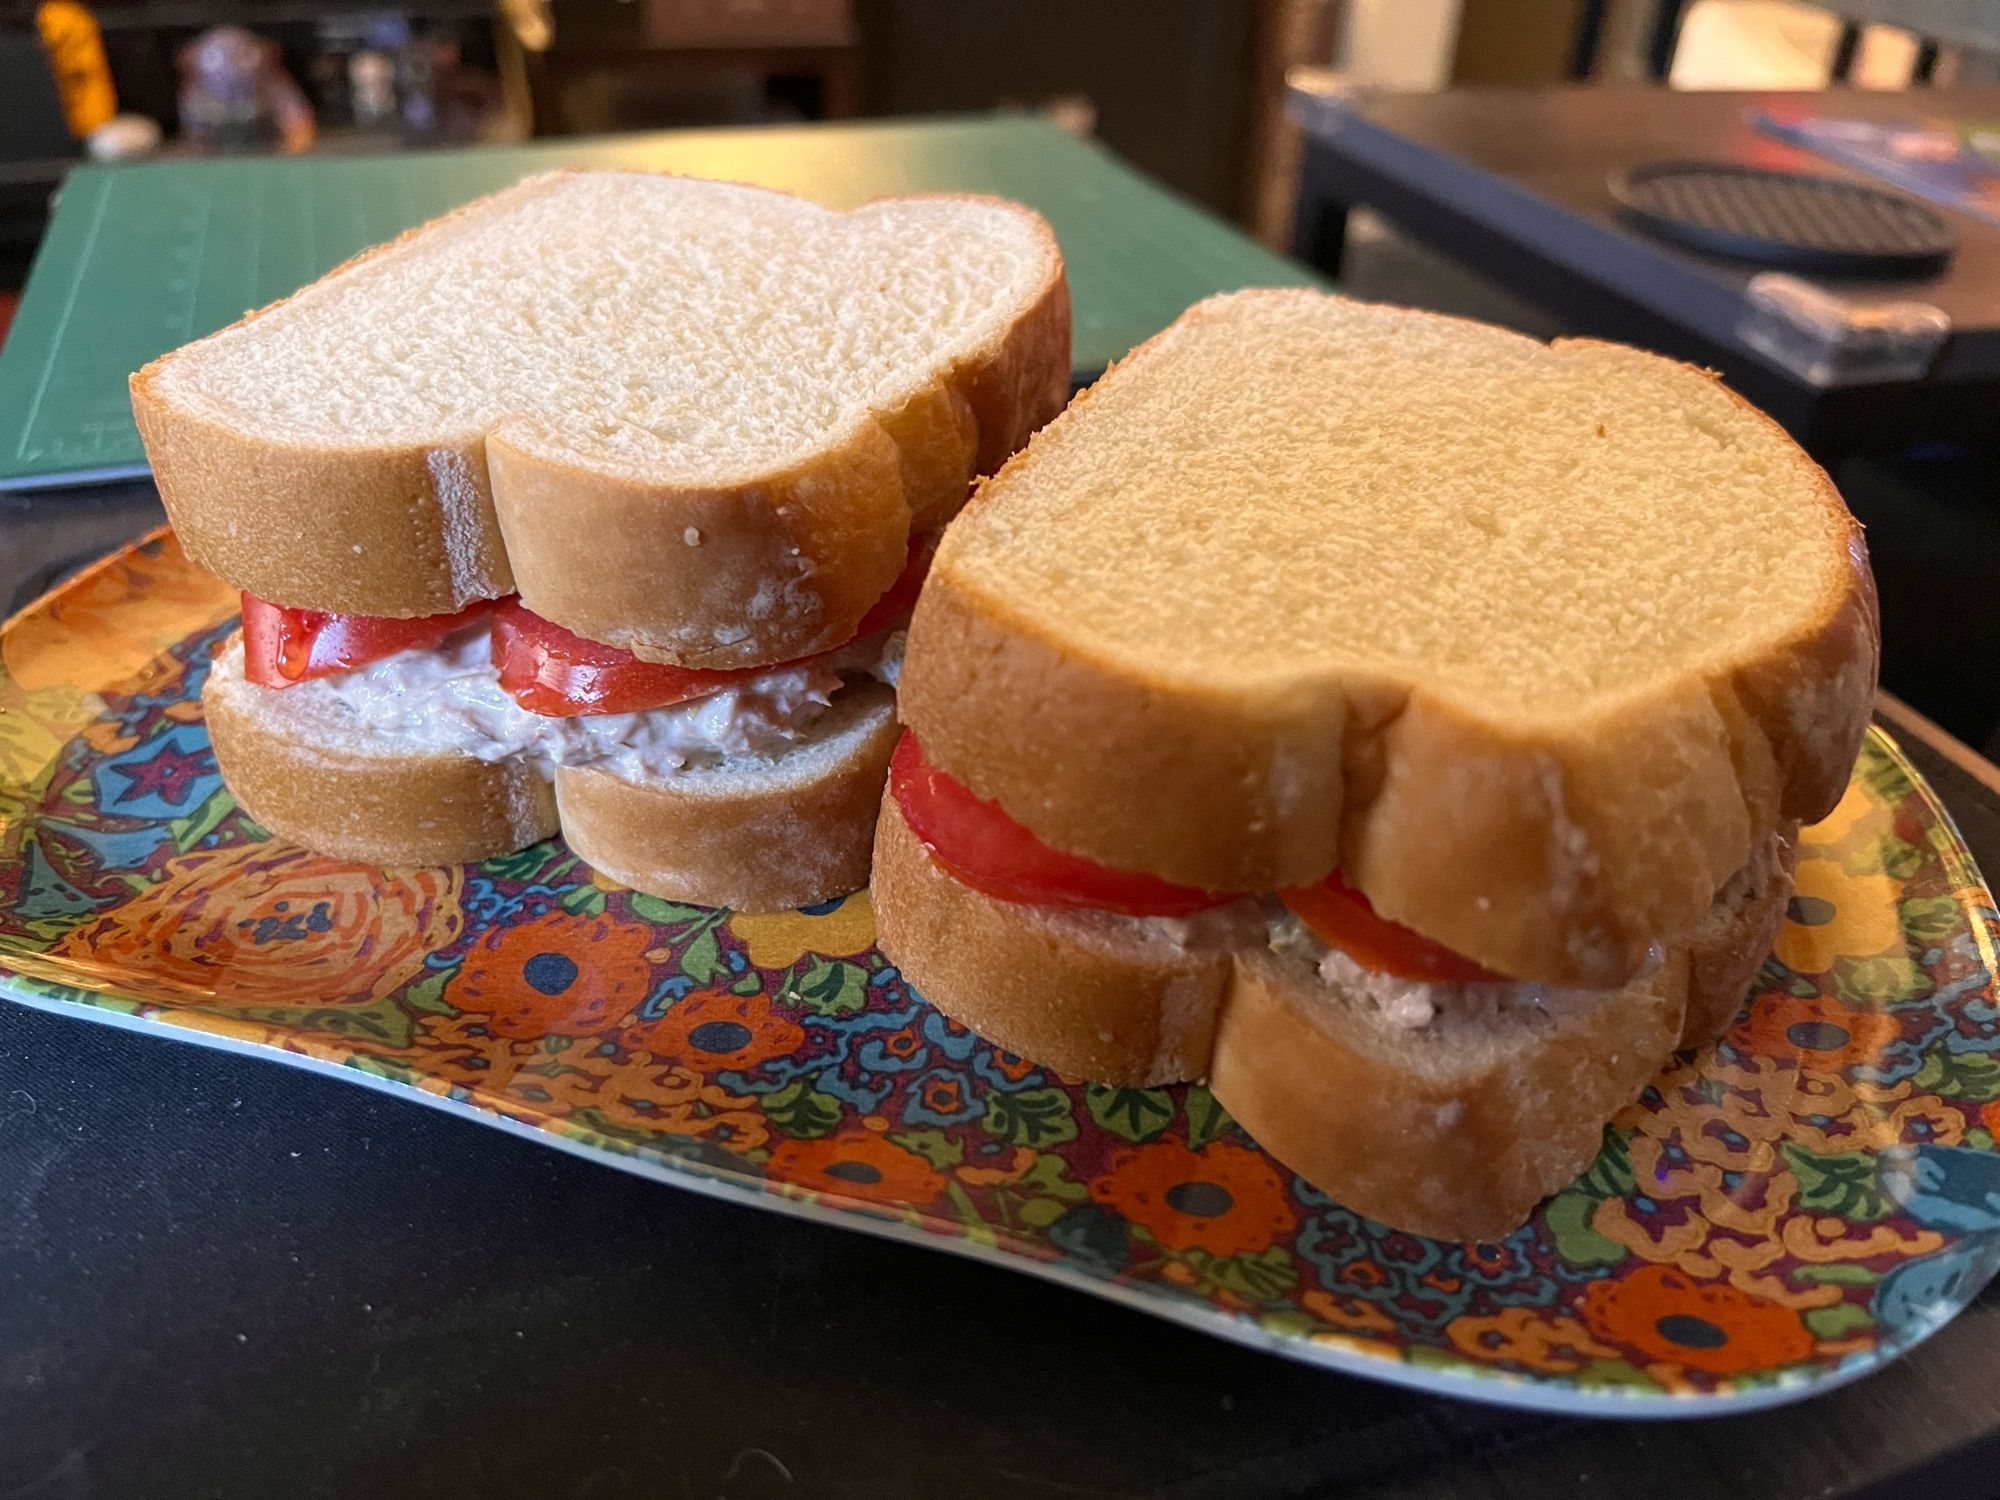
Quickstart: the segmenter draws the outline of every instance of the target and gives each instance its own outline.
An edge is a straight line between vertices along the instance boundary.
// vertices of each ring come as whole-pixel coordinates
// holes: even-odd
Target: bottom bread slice
[[[1209,1085],[1218,1100],[1270,1153],[1350,1209],[1398,1228],[1446,1239],[1496,1239],[1523,1223],[1537,1201],[1573,1180],[1596,1156],[1603,1126],[1659,1072],[1675,1048],[1683,1002],[1665,971],[1595,1000],[1549,1013],[1508,1014],[1474,1021],[1438,1019],[1420,1031],[1398,1030],[1330,988],[1303,981],[1267,953],[1242,954],[1218,1021]]]
[[[1311,966],[1271,951],[1263,921],[1163,923],[999,901],[964,886],[937,865],[887,797],[878,823],[873,892],[881,945],[908,981],[942,1010],[998,1044],[1074,1079],[1145,1085],[1206,1076],[1217,1098],[1266,1150],[1344,1205],[1392,1226],[1447,1239],[1495,1238],[1519,1226],[1539,1199],[1571,1182],[1596,1155],[1603,1126],[1661,1070],[1678,1046],[1710,1042],[1732,1019],[1772,941],[1791,887],[1791,841],[1779,835],[1726,886],[1697,931],[1667,945],[1654,971],[1619,990],[1496,1015],[1440,1016],[1421,1029],[1394,1025],[1374,1006],[1321,981]]]
[[[591,768],[558,767],[551,781],[523,758],[488,761],[457,753],[411,753],[354,728],[291,712],[285,695],[246,682],[234,637],[217,657],[201,697],[221,777],[245,812],[272,833],[329,856],[387,866],[464,863],[504,854],[561,832],[584,860],[636,890],[694,904],[769,911],[809,904],[859,889],[868,882],[874,813],[897,736],[893,689],[873,682],[849,684],[797,744],[771,756],[742,756],[637,783]]]
[[[598,870],[638,890],[690,903],[767,912],[806,905],[860,889],[869,882],[873,820],[898,735],[893,688],[870,682],[846,686],[799,744],[774,757],[734,757],[711,767],[690,768],[659,784],[638,784],[588,767],[558,769],[553,783],[563,832],[574,851]]]
[[[968,887],[940,868],[903,818],[893,796],[884,796],[876,835],[871,890],[880,947],[937,1008],[996,1044],[1074,1079],[1147,1086],[1198,1077],[1207,1072],[1217,1011],[1231,979],[1231,957],[1224,947],[1204,949],[1176,941],[1167,925],[1101,913],[1003,902]]]

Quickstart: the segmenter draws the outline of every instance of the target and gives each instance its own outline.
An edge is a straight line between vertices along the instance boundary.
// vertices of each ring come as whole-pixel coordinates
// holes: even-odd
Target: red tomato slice
[[[1402,978],[1434,982],[1505,982],[1502,977],[1405,927],[1379,916],[1365,896],[1347,885],[1335,871],[1318,884],[1281,890],[1278,898],[1322,940],[1345,953],[1364,968]]]
[[[454,613],[406,619],[338,613],[274,605],[245,591],[241,596],[246,678],[266,688],[284,688],[305,680],[361,667],[404,650],[434,646],[448,635],[482,618],[494,607],[492,601],[482,601]]]
[[[526,710],[547,716],[562,717],[637,712],[705,697],[737,681],[815,660],[817,656],[789,662],[734,669],[705,669],[644,662],[626,650],[585,639],[537,615],[514,599],[501,607],[494,616],[493,659],[503,688]],[[913,542],[904,570],[861,620],[855,638],[875,633],[908,615],[921,588],[936,541],[927,536]]]
[[[908,825],[938,863],[960,882],[997,899],[1021,903],[1097,909],[1138,916],[1186,916],[1225,903],[1234,897],[1176,884],[1150,875],[1119,870],[1081,856],[1050,849],[993,802],[982,799],[929,763],[915,736],[905,731],[890,762],[890,788]]]
[[[523,709],[546,716],[566,717],[636,712],[710,695],[732,682],[774,670],[768,666],[739,669],[701,669],[643,662],[627,651],[580,637],[510,600],[494,613],[492,650],[501,685]]]

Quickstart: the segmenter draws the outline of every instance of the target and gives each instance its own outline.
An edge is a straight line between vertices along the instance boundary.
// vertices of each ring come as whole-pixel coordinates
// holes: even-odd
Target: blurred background
[[[1838,81],[1880,91],[1995,79],[2000,50],[2000,6],[1989,0],[1694,0],[1017,0],[962,5],[924,0],[422,0],[375,6],[316,0],[7,0],[0,13],[0,181],[8,199],[0,289],[18,291],[52,187],[83,157],[253,150],[352,152],[647,130],[1030,108],[1104,142],[1158,179],[1285,248],[1299,137],[1283,106],[1288,69],[1321,66],[1354,83],[1404,91],[1641,81],[1681,90],[1816,90]],[[1941,25],[1953,43],[1912,28]]]
[[[12,0],[0,5],[0,340],[67,175],[81,162],[233,155],[354,156],[654,131],[1021,111],[1097,142],[1180,196],[1358,295],[1456,311],[1547,336],[1575,332],[1622,338],[1712,366],[1788,426],[1831,471],[1870,534],[1884,605],[1888,684],[1971,744],[2000,754],[2000,515],[1993,468],[2000,395],[2000,0],[829,0]],[[1876,195],[1831,206],[1889,242],[1874,259],[1814,259],[1827,207],[1746,200],[1742,180],[1657,181],[1646,174],[1684,161],[1739,172],[1802,172]],[[1723,241],[1722,211],[1759,214],[1776,247]]]

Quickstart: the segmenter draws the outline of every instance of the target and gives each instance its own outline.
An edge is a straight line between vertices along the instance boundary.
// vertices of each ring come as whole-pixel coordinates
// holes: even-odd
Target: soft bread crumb
[[[496,434],[545,458],[656,479],[663,473],[768,472],[811,451],[867,411],[893,411],[932,384],[937,366],[993,338],[1049,274],[1049,239],[1039,219],[1013,204],[964,197],[892,198],[840,214],[794,196],[740,185],[649,173],[591,171],[534,177],[322,281],[245,322],[176,352],[154,367],[160,397],[274,443],[432,449],[434,485],[447,510],[477,508],[453,435]]]
[[[1036,622],[1079,650],[1182,683],[1240,683],[1246,671],[1290,679],[1314,667],[1411,675],[1490,716],[1568,719],[1699,667],[1762,651],[1815,618],[1844,568],[1847,521],[1817,501],[1823,479],[1782,432],[1704,373],[1636,350],[1589,342],[1545,344],[1493,327],[1303,292],[1264,291],[1204,302],[1090,391],[980,494],[938,555],[937,574],[989,601],[1032,601]]]

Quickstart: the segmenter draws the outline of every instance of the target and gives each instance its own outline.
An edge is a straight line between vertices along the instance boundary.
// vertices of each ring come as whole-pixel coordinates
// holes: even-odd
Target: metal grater
[[[1721,163],[1662,162],[1614,175],[1609,186],[1626,216],[1654,234],[1693,249],[1779,268],[1832,275],[1911,278],[1932,276],[1949,261],[1955,244],[1944,218],[1925,205],[1888,190],[1835,178]]]

